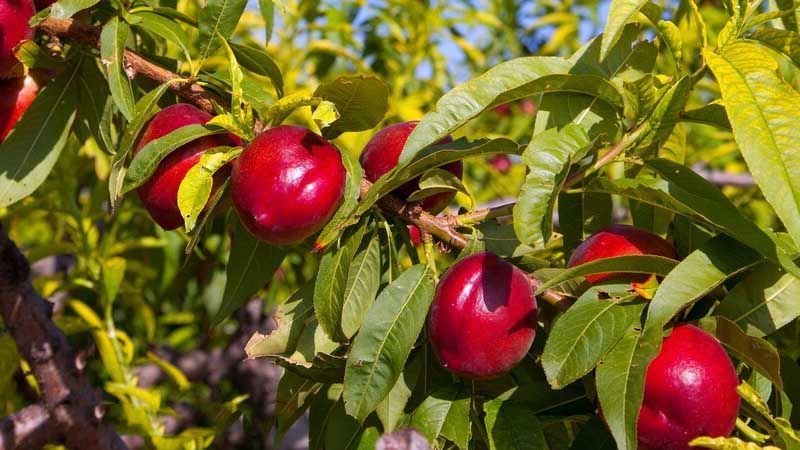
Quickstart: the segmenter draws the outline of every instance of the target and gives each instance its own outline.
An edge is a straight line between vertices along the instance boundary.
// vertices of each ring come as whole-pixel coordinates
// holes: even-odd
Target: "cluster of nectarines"
[[[33,37],[33,30],[28,26],[28,22],[37,10],[32,0],[0,0],[0,142],[4,140],[33,101],[40,88],[39,81],[29,75],[24,75],[24,70],[14,54],[14,50],[20,43]]]
[[[443,367],[466,379],[488,379],[507,373],[526,356],[536,336],[537,306],[529,276],[518,268],[487,251],[460,259],[444,274],[437,287],[428,322],[431,344]],[[279,126],[263,133],[247,146],[230,171],[233,203],[244,225],[255,237],[278,246],[299,243],[320,230],[332,216],[343,198],[346,176],[339,152],[331,143],[310,131],[297,126]],[[703,435],[728,436],[732,432],[738,411],[737,374],[723,347],[711,336],[693,325],[677,325],[664,341],[661,352],[648,368],[643,403],[638,424],[640,449],[686,449],[690,440]],[[216,136],[200,139],[182,147],[164,159],[151,179],[139,189],[140,198],[156,222],[165,228],[176,228],[182,223],[176,202],[179,183],[206,150],[221,145],[242,145],[235,136]],[[568,262],[569,267],[608,257],[649,254],[677,258],[672,244],[647,231],[627,225],[614,225],[589,237],[574,252]],[[396,166],[403,147],[416,122],[391,125],[378,132],[364,148],[360,160],[367,179],[375,181]],[[140,139],[139,148],[181,126],[209,121],[210,116],[189,105],[174,105],[155,115]],[[437,214],[453,200],[453,193],[442,193],[424,199],[422,207]],[[587,276],[587,282],[595,284],[614,279],[641,280],[642,274],[605,273]],[[420,187],[416,178],[399,187],[394,194],[404,199]],[[460,162],[447,165],[445,169],[460,177],[463,168]],[[409,225],[412,241],[419,246],[420,230]]]

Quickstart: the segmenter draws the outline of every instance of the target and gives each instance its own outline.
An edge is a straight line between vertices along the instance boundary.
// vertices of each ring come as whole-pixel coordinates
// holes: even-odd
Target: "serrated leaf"
[[[767,51],[755,44],[744,42],[735,42],[727,45],[719,55],[704,51],[704,56],[719,83],[723,101],[726,107],[737,143],[754,179],[796,243],[800,242],[800,166],[795,150],[800,146],[800,129],[791,118],[800,116],[800,94],[778,75],[778,63]]]
[[[315,311],[321,327],[330,338],[338,342],[343,342],[348,339],[343,330],[342,322],[345,296],[347,286],[349,269],[360,246],[368,225],[368,220],[363,220],[358,224],[351,227],[343,238],[340,247],[325,254],[320,261],[315,282],[314,299]]]
[[[604,418],[620,450],[637,450],[636,424],[644,393],[644,381],[647,369],[650,363],[657,355],[660,348],[663,335],[663,330],[654,328],[643,333],[638,322],[634,324],[617,344],[603,359],[596,369],[596,388]]]
[[[716,337],[729,353],[752,368],[757,370],[780,390],[784,389],[783,381],[781,376],[780,357],[774,346],[764,339],[748,335],[733,322],[723,316],[702,318],[699,325],[704,329]]]
[[[80,64],[66,68],[63,72],[42,89],[25,112],[12,130],[0,144],[0,208],[9,206],[34,192],[44,181],[50,173],[66,143],[76,116],[77,92],[76,82]]]
[[[356,76],[341,76],[330,82],[324,83],[316,89],[313,96],[321,98],[334,104],[339,115],[338,119],[324,130],[324,136],[329,139],[335,138],[344,132],[368,130],[376,126],[383,118],[388,108],[389,87],[375,76],[367,75],[358,75]]]
[[[418,265],[409,269],[402,274],[381,293],[364,318],[364,325],[352,343],[345,373],[344,392],[345,406],[348,414],[362,422],[389,392],[399,377],[411,350],[424,324],[428,309],[433,298],[434,282],[425,266]]]
[[[266,76],[271,80],[279,98],[284,96],[284,81],[280,69],[268,53],[264,50],[252,46],[233,43],[229,43],[240,64],[246,69],[258,74]]]
[[[712,239],[690,254],[675,267],[664,279],[650,304],[646,327],[663,327],[681,310],[706,295],[729,278],[753,266],[761,260],[760,255],[728,236],[721,235]]]
[[[156,36],[163,38],[167,42],[172,43],[178,46],[187,62],[192,63],[191,53],[190,52],[191,42],[187,33],[178,23],[154,12],[144,11],[139,11],[131,14],[129,20],[134,23],[135,27],[145,30]]]
[[[349,268],[343,296],[341,324],[342,331],[347,338],[352,338],[362,325],[364,316],[376,297],[380,286],[381,272],[381,265],[380,242],[376,232],[367,240],[368,244],[355,255]]]
[[[535,292],[538,294],[551,287],[572,279],[589,275],[613,272],[654,274],[663,276],[669,273],[679,263],[670,258],[652,255],[630,255],[610,258],[599,259],[564,270],[539,286]]]
[[[459,177],[447,170],[438,168],[427,170],[419,179],[419,189],[413,192],[408,196],[407,200],[411,202],[420,201],[426,198],[437,194],[449,192],[454,193],[461,192],[469,197],[469,193]]]
[[[120,21],[118,17],[114,17],[103,26],[100,38],[101,60],[106,69],[111,95],[119,110],[128,121],[132,121],[135,102],[130,82],[123,68],[126,41],[130,30],[128,24]]]
[[[608,14],[605,29],[602,38],[600,50],[600,61],[604,61],[614,46],[619,40],[625,26],[638,11],[646,4],[647,0],[612,0]]]
[[[596,295],[597,291],[607,292],[608,287],[595,287],[589,290],[555,322],[546,342],[541,359],[543,369],[551,386],[556,389],[560,389],[586,375],[621,338],[634,322],[638,322],[646,303],[641,301],[630,303],[638,296],[634,293],[623,291],[618,299],[598,299]],[[624,289],[630,290],[630,285],[623,285]]]
[[[245,346],[245,353],[249,359],[277,355],[292,355],[302,334],[306,327],[306,323],[313,315],[313,285],[307,285],[294,292],[289,299],[279,306],[273,318],[278,328],[266,334],[257,332],[253,334]]]
[[[793,275],[787,273],[775,264],[769,263],[763,263],[745,277],[729,292],[715,312],[733,321],[751,335],[758,336],[763,336],[771,334],[800,316],[800,304],[797,300],[800,296],[800,280]]]
[[[430,169],[441,166],[470,157],[498,154],[519,154],[521,149],[515,142],[505,138],[489,139],[482,139],[470,142],[463,138],[452,142],[431,147],[418,154],[411,163],[401,167],[397,167],[388,172],[375,182],[368,192],[361,198],[355,213],[358,217],[368,210],[382,197],[408,181],[421,175]]]
[[[572,63],[562,58],[548,57],[523,57],[499,64],[480,76],[458,86],[440,98],[437,102],[435,111],[427,113],[413,131],[406,142],[398,163],[401,167],[413,160],[416,154],[425,148],[436,143],[462,125],[482,112],[495,106],[518,99],[547,92],[576,92],[596,97],[613,106],[622,108],[624,104],[622,97],[615,87],[600,77],[593,75],[569,75]]]
[[[201,48],[198,67],[201,67],[207,58],[217,49],[220,44],[219,39],[228,40],[234,32],[247,4],[247,0],[208,0],[204,8],[200,9],[198,20],[199,37],[198,42],[202,44]]]
[[[155,171],[161,161],[173,151],[188,143],[204,137],[223,133],[227,131],[218,127],[196,124],[192,124],[179,128],[168,134],[152,141],[145,146],[135,155],[126,172],[121,192],[124,194],[142,185]]]
[[[217,325],[230,314],[245,304],[250,297],[267,284],[281,264],[286,254],[284,249],[272,246],[253,237],[240,222],[237,216],[235,231],[226,268],[226,283],[221,304],[212,321],[212,325]]]
[[[490,450],[519,450],[544,449],[548,447],[541,424],[534,411],[523,404],[511,401],[492,400],[484,403],[485,423],[489,446]]]
[[[580,159],[591,142],[583,128],[571,124],[561,129],[551,129],[535,135],[531,140],[522,156],[523,161],[529,169],[517,202],[513,209],[515,233],[521,242],[536,247],[544,246],[549,242],[553,229],[553,214],[557,199],[572,163]]]
[[[791,255],[792,249],[788,248],[786,243],[769,235],[745,217],[717,188],[685,166],[663,159],[654,159],[646,162],[647,167],[652,169],[665,179],[644,178],[611,180],[599,177],[592,180],[585,188],[591,192],[602,192],[619,195],[669,210],[696,220],[733,237],[749,246],[768,258],[795,272]]]
[[[435,442],[439,436],[443,436],[456,444],[459,449],[467,450],[471,432],[470,417],[470,397],[455,387],[448,387],[433,391],[417,408],[411,416],[409,426],[421,432],[429,442]]]
[[[239,147],[231,147],[225,146],[212,148],[205,151],[196,165],[189,169],[180,183],[177,194],[177,201],[179,210],[184,220],[187,233],[193,231],[200,215],[204,210],[212,193],[214,182],[214,174],[231,161],[240,155],[243,150]]]
[[[141,98],[136,104],[134,108],[134,118],[128,125],[120,140],[119,148],[112,158],[111,167],[111,171],[109,177],[109,190],[112,208],[114,208],[119,199],[121,193],[126,171],[125,164],[128,155],[133,148],[135,141],[150,118],[159,110],[158,103],[161,98],[176,80],[171,80],[160,85]]]

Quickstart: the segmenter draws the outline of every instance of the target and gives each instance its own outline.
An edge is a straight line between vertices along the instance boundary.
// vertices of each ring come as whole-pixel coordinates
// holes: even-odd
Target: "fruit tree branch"
[[[69,38],[81,42],[89,47],[98,48],[100,32],[98,28],[70,19],[63,20],[59,19],[48,18],[39,23],[37,28],[47,34],[61,38]],[[148,61],[134,52],[126,49],[124,65],[126,71],[130,77],[139,75],[152,80],[160,84],[184,78],[177,74]],[[170,83],[170,88],[178,95],[193,104],[211,114],[215,113],[213,103],[224,104],[222,99],[197,84],[189,81]]]
[[[468,244],[468,238],[456,230],[458,223],[454,216],[437,217],[423,210],[418,204],[406,202],[391,195],[386,195],[379,200],[379,206],[388,213],[396,216],[454,247],[462,249]],[[97,47],[100,33],[98,28],[69,19],[65,20],[47,18],[38,25],[38,29],[45,33],[62,38],[74,39],[92,47]],[[161,83],[182,78],[177,74],[151,63],[130,50],[125,51],[125,67],[134,73]],[[173,83],[171,87],[178,95],[210,113],[214,113],[213,102],[221,103],[216,96],[191,81]],[[547,292],[539,296],[548,302],[558,305],[562,305],[560,297],[549,298]],[[372,185],[368,180],[362,180],[361,189],[362,197]]]
[[[75,450],[100,448],[114,450],[119,450],[127,448],[114,429],[102,421],[103,410],[98,396],[76,364],[76,358],[64,335],[51,320],[52,305],[37,294],[29,280],[30,268],[28,262],[4,230],[0,226],[0,313],[8,331],[16,342],[19,353],[28,363],[41,389],[41,400],[39,405],[27,408],[1,421],[2,449],[40,448],[40,439],[56,438],[68,447]],[[20,422],[29,418],[31,422]]]

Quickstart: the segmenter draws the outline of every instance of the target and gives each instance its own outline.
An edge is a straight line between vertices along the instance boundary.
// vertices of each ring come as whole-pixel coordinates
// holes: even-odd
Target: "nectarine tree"
[[[0,312],[6,332],[0,336],[0,407],[7,417],[0,425],[0,448],[34,449],[57,443],[72,448],[288,448],[290,436],[305,435],[308,449],[391,449],[407,438],[435,449],[496,450],[616,448],[650,450],[800,448],[799,334],[800,148],[800,30],[796,2],[743,0],[655,2],[610,0],[606,19],[586,13],[599,5],[568,2],[412,2],[85,0],[0,0]]]

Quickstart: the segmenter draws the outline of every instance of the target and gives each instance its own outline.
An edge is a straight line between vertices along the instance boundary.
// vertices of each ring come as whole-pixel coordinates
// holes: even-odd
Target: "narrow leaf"
[[[101,60],[105,66],[112,98],[122,114],[130,122],[133,118],[133,111],[135,102],[130,82],[123,68],[124,63],[125,47],[129,32],[129,27],[126,22],[121,22],[118,17],[113,17],[103,27],[100,37]]]

